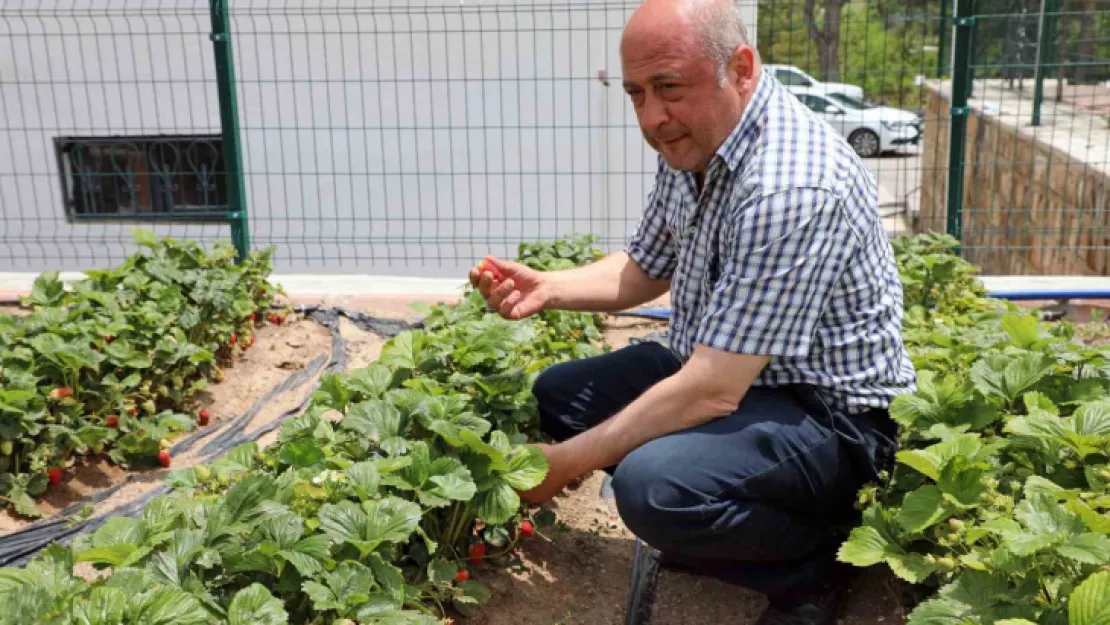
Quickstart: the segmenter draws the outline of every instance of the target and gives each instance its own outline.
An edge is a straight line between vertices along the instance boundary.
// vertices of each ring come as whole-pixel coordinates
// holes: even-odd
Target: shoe
[[[801,596],[773,599],[770,606],[757,620],[756,625],[834,625],[838,619],[850,586],[842,582],[835,582],[822,590]]]

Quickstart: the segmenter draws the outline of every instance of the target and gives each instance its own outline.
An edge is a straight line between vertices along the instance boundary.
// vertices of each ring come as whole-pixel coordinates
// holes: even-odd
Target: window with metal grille
[[[55,141],[67,219],[74,221],[226,220],[228,209],[225,166],[220,135],[162,135],[157,136],[59,137]]]

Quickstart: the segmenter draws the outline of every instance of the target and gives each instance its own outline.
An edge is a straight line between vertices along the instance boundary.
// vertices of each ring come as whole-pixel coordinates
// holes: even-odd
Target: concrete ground
[[[917,146],[908,146],[902,150],[885,154],[878,157],[864,159],[865,163],[875,175],[878,181],[879,211],[883,218],[884,227],[889,236],[894,236],[910,233],[910,216],[917,212],[920,194],[921,164],[921,148]]]

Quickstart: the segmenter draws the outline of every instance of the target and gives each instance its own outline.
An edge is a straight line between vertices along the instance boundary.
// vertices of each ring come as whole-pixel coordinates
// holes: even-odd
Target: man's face
[[[735,72],[731,72],[723,87],[718,79],[714,63],[704,55],[696,41],[675,33],[677,28],[654,36],[629,36],[622,45],[622,67],[625,88],[634,106],[642,132],[648,144],[660,153],[670,167],[689,172],[704,171],[716,151],[738,122],[742,111],[742,101],[736,85]]]

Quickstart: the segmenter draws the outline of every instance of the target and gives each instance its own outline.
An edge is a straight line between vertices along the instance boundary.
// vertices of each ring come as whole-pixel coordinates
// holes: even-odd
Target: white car
[[[896,150],[907,145],[919,144],[922,134],[922,120],[919,115],[900,109],[872,104],[843,94],[826,95],[822,92],[793,92],[796,97],[843,136],[859,156],[867,158],[878,156],[883,152]]]
[[[790,91],[795,93],[805,91],[827,94],[843,94],[858,100],[864,100],[864,93],[862,88],[856,85],[840,83],[822,82],[811,76],[796,66],[771,64],[764,66],[771,71],[772,75]]]

